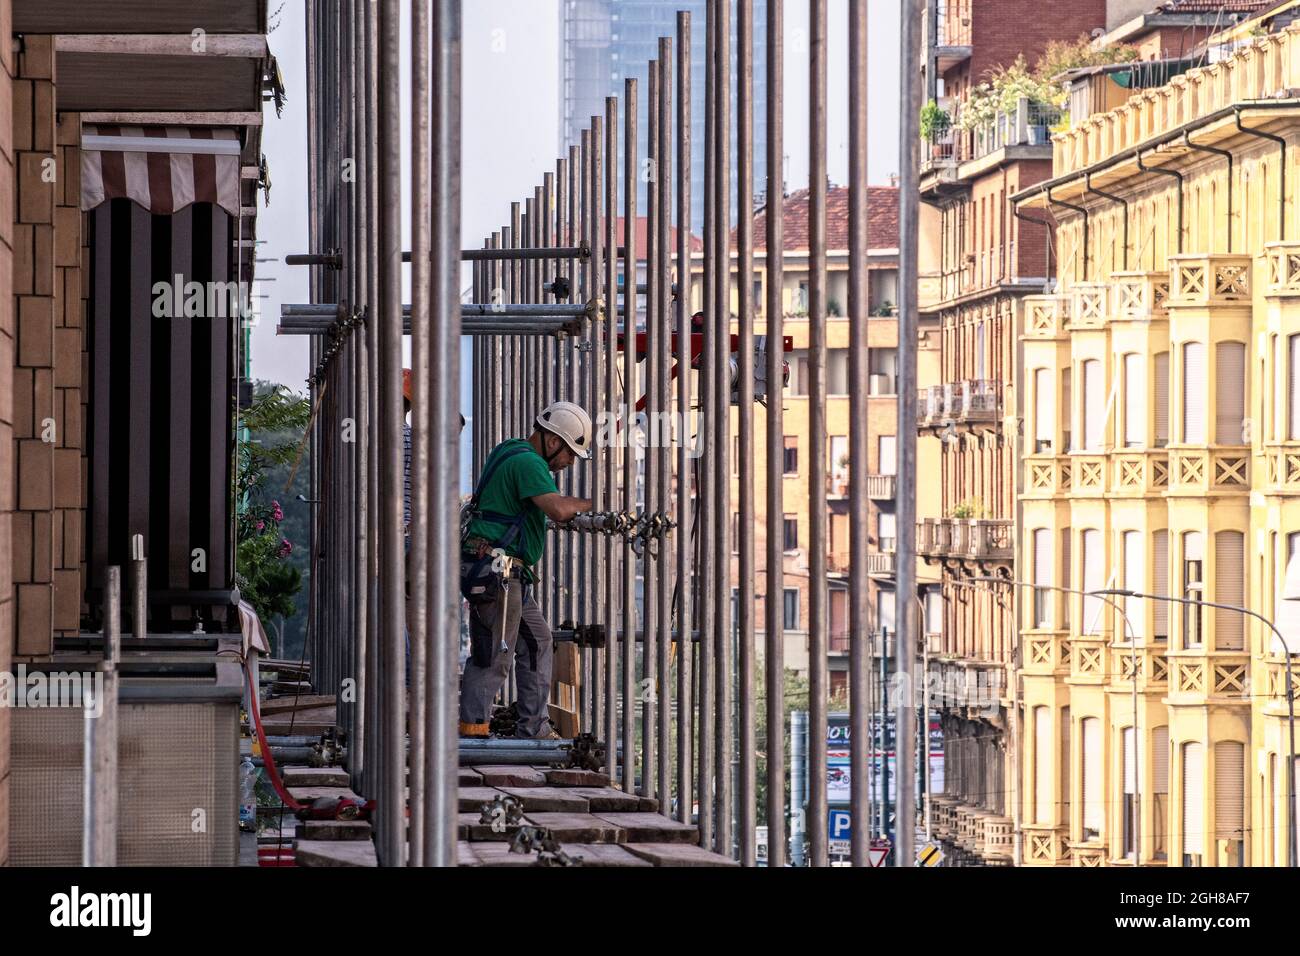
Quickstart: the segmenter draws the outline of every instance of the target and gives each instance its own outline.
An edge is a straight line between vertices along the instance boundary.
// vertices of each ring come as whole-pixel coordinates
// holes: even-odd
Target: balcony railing
[[[989,380],[967,380],[932,386],[918,392],[918,426],[923,430],[943,427],[951,424],[972,426],[996,424],[998,417],[999,383]]]
[[[894,551],[882,551],[878,552],[869,552],[867,556],[867,569],[869,575],[882,576],[894,576],[896,566],[896,557]]]
[[[848,552],[828,552],[826,556],[827,570],[833,573],[848,573],[850,561],[850,557]]]
[[[843,470],[827,474],[827,497],[833,499],[840,499],[848,497],[850,490],[850,477],[847,470]]]
[[[997,113],[993,119],[972,129],[960,132],[957,143],[957,159],[958,163],[971,162],[1010,146],[1036,146],[1051,147],[1051,128],[1062,121],[1064,115],[1061,109],[1023,97],[1018,100],[1014,111]]]
[[[895,499],[897,479],[895,475],[872,474],[867,476],[867,493],[869,498],[873,500],[891,500]]]
[[[1009,519],[926,518],[917,523],[917,553],[924,558],[941,558],[981,561],[1005,561],[1013,558],[1012,523]]]
[[[828,636],[828,649],[831,654],[846,654],[850,652],[851,646],[850,634],[847,629],[835,629]]]

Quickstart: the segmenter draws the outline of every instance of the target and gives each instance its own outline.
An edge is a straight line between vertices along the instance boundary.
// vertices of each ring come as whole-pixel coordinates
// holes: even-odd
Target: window
[[[976,326],[975,361],[975,372],[974,377],[977,381],[986,379],[985,362],[985,350],[986,328],[982,322]]]
[[[1165,447],[1169,441],[1169,352],[1159,352],[1154,357],[1154,447]]]
[[[927,634],[942,634],[943,614],[943,604],[942,591],[938,588],[929,588],[924,593],[924,612],[925,618],[924,627]]]
[[[1218,855],[1217,865],[1223,867],[1244,867],[1245,794],[1245,763],[1244,744],[1234,741],[1219,741],[1214,744],[1215,824],[1215,836]]]
[[[1168,531],[1160,528],[1152,535],[1152,579],[1151,588],[1154,595],[1163,597],[1168,595],[1169,580]],[[1168,636],[1169,603],[1162,600],[1152,601],[1153,627],[1153,636],[1156,641],[1166,641]]]
[[[790,396],[807,396],[811,386],[808,354],[806,350],[797,350],[786,354],[790,370],[790,378],[787,388]]]
[[[894,552],[896,545],[896,515],[890,512],[880,511],[878,515],[879,550],[883,552]]]
[[[1169,783],[1169,751],[1168,726],[1158,726],[1153,729],[1151,738],[1152,782],[1153,801],[1152,810],[1152,838],[1153,860],[1167,860],[1168,809]]]
[[[731,620],[731,634],[736,637],[739,633],[739,609],[740,605],[739,592],[738,588],[731,588],[730,610]]]
[[[1216,345],[1216,413],[1215,440],[1220,445],[1238,445],[1245,444],[1246,385],[1245,381],[1246,359],[1246,349],[1243,342],[1221,342]]]
[[[1244,599],[1244,535],[1241,531],[1227,530],[1215,533],[1215,573],[1214,600],[1219,603],[1242,607]],[[1223,608],[1215,608],[1215,650],[1242,651],[1245,647],[1245,616],[1240,612]]]
[[[1121,537],[1125,562],[1125,591],[1141,592],[1147,589],[1143,576],[1147,570],[1147,556],[1141,531],[1125,531]],[[1125,616],[1128,620],[1122,640],[1140,640],[1143,629],[1143,597],[1125,597]]]
[[[1062,383],[1060,405],[1064,417],[1063,424],[1063,437],[1062,448],[1067,451],[1075,450],[1072,443],[1073,427],[1073,415],[1071,381],[1071,370],[1067,368],[1062,371]]]
[[[1125,857],[1132,858],[1136,851],[1134,824],[1134,817],[1137,771],[1134,727],[1122,727],[1122,765],[1121,814],[1122,852]]]
[[[1143,447],[1147,444],[1147,395],[1144,356],[1134,353],[1124,355],[1124,385],[1125,389],[1124,418],[1124,447],[1130,448]]]
[[[1102,449],[1103,442],[1106,401],[1103,370],[1099,360],[1088,360],[1083,363],[1083,384],[1082,405],[1084,444],[1084,449],[1090,451],[1098,451]]]
[[[897,475],[897,458],[896,454],[897,444],[897,436],[889,435],[880,435],[878,439],[878,473],[884,475]]]
[[[733,554],[739,553],[739,546],[740,516],[738,512],[733,512],[731,540],[731,549]]]
[[[1101,532],[1096,529],[1085,529],[1082,536],[1083,581],[1081,590],[1086,591],[1094,591],[1103,587],[1104,571],[1104,546]],[[1083,596],[1083,633],[1091,635],[1100,633],[1102,625],[1103,601],[1100,597]]]
[[[733,438],[732,474],[732,476],[739,476],[740,447],[740,440],[739,435],[735,435]]]
[[[878,630],[886,631],[890,634],[895,633],[895,616],[896,604],[894,591],[887,589],[881,589],[877,591],[878,609]]]
[[[895,394],[897,377],[897,350],[893,348],[871,348],[869,352],[869,394],[873,396]]]
[[[1061,563],[1062,575],[1060,579],[1063,587],[1069,588],[1073,587],[1071,556],[1071,529],[1067,527],[1061,531]],[[1070,611],[1072,603],[1072,595],[1061,602],[1063,613],[1063,619],[1060,626],[1062,630],[1068,630],[1070,626]]]
[[[1204,849],[1204,800],[1203,751],[1201,743],[1193,741],[1182,744],[1183,811],[1182,816],[1183,848],[1183,866],[1201,866]]]
[[[790,436],[786,435],[784,439],[783,470],[785,475],[797,475],[798,471],[798,440],[797,436]]]
[[[1094,716],[1081,720],[1082,763],[1081,768],[1081,795],[1083,803],[1083,841],[1093,841],[1099,839],[1102,828],[1105,807],[1102,790],[1102,747],[1100,721]]]
[[[1046,529],[1034,529],[1033,534],[1033,557],[1035,573],[1034,584],[1046,585],[1051,583],[1051,568],[1055,554],[1051,544],[1051,532]],[[1035,628],[1050,628],[1052,592],[1043,587],[1033,589],[1033,619]]]
[[[1197,532],[1184,532],[1183,537],[1183,554],[1182,597],[1194,600],[1203,600],[1202,591],[1204,554],[1202,536]],[[1203,607],[1185,604],[1182,608],[1184,624],[1184,647],[1199,647],[1203,642]]]
[[[1044,368],[1034,370],[1035,411],[1034,452],[1040,454],[1052,454],[1055,425],[1055,399],[1053,385],[1053,370]]]
[[[783,629],[793,631],[800,630],[799,599],[799,592],[797,588],[785,588],[783,600]]]
[[[1034,775],[1035,785],[1032,792],[1034,803],[1030,817],[1036,824],[1051,825],[1052,795],[1051,760],[1053,745],[1051,730],[1051,709],[1046,706],[1038,706],[1033,709],[1034,717]]]
[[[1188,444],[1206,444],[1206,384],[1205,345],[1199,342],[1188,342],[1183,344],[1182,359],[1182,392],[1183,412],[1181,441]]]
[[[798,524],[797,515],[793,514],[784,514],[783,519],[784,541],[784,550],[788,552],[794,551],[798,549]]]
[[[1288,348],[1287,387],[1287,408],[1288,422],[1287,431],[1288,439],[1293,441],[1300,440],[1300,388],[1297,383],[1300,378],[1300,334],[1292,334],[1287,339]]]
[[[827,394],[840,396],[847,395],[849,390],[848,381],[848,349],[829,349],[827,355]]]

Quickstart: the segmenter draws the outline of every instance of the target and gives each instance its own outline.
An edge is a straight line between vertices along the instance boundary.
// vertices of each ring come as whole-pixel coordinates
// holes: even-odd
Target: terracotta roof
[[[647,248],[648,230],[648,217],[637,217],[636,246],[638,259],[643,259]],[[624,243],[626,217],[619,217],[617,225],[617,233],[619,246]],[[691,248],[693,252],[701,252],[703,248],[703,241],[699,237],[692,235],[691,240]],[[670,227],[671,252],[675,253],[677,248],[677,231],[676,227]]]
[[[873,249],[896,249],[898,245],[898,187],[872,185],[868,190],[868,248]],[[809,250],[809,189],[801,189],[785,197],[783,205],[785,251]],[[849,188],[841,186],[829,188],[827,196],[827,248],[831,250],[847,250],[849,243],[848,229],[849,215]],[[766,207],[756,212],[754,220],[755,250],[766,251]]]

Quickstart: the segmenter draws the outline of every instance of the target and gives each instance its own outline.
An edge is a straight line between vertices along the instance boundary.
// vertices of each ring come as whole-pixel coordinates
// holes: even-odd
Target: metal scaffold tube
[[[917,455],[916,404],[912,397],[917,394],[918,290],[917,269],[919,201],[919,151],[921,0],[903,0],[901,65],[903,98],[901,106],[900,155],[901,169],[898,313],[899,371],[897,429],[899,440],[897,523],[904,531],[897,544],[898,621],[896,673],[903,688],[913,687],[917,652],[916,597],[916,521]],[[915,866],[916,718],[914,693],[900,693],[896,695],[897,781],[897,866]],[[861,201],[865,207],[868,192],[863,174]]]
[[[399,11],[394,4],[379,4],[379,40],[382,59],[389,68],[381,70],[378,84],[380,209],[379,222],[379,307],[377,312],[380,359],[378,422],[381,497],[380,562],[382,669],[378,686],[382,716],[383,775],[378,789],[379,857],[383,866],[405,865],[405,733],[406,729],[404,568],[403,539],[403,469],[404,453],[402,397],[400,83],[398,71],[391,68],[400,57]]]
[[[768,0],[767,45],[767,146],[766,230],[767,298],[766,318],[767,446],[766,505],[767,519],[765,663],[767,784],[768,866],[783,867],[786,854],[785,826],[784,643],[784,478],[783,353],[784,223],[784,66],[783,40],[784,6],[782,0]],[[823,579],[812,578],[809,585],[820,588]],[[749,219],[748,210],[741,209],[741,219]]]
[[[691,348],[692,211],[691,202],[691,13],[679,10],[677,21],[677,155],[676,174],[677,196],[677,282],[679,289],[676,309],[679,435],[677,467],[677,510],[676,625],[681,630],[692,625],[692,554],[693,538],[691,428],[692,395]],[[692,773],[694,724],[692,720],[693,688],[692,676],[693,650],[691,642],[681,642],[677,648],[677,772],[676,777],[677,821],[690,824],[695,784]]]
[[[719,851],[728,856],[736,856],[734,764],[734,626],[731,622],[730,505],[729,460],[731,456],[730,402],[731,270],[730,254],[731,184],[731,29],[730,0],[717,0],[717,28],[713,63],[718,79],[715,87],[716,185],[714,193],[715,273],[712,362],[714,366],[713,421],[711,431],[716,433],[712,509],[714,528],[714,578],[710,599],[716,606],[716,648],[717,788]]]
[[[604,244],[603,274],[606,338],[605,343],[605,412],[616,411],[618,363],[616,354],[618,262],[617,257],[618,193],[617,142],[619,122],[617,98],[612,96],[605,99],[604,200],[603,240]],[[604,737],[606,743],[606,772],[612,784],[618,781],[619,765],[614,742],[619,739],[618,711],[618,666],[619,662],[617,597],[620,550],[609,536],[604,543],[606,571],[603,595],[604,615],[607,637],[605,653],[605,688],[606,702]],[[605,475],[603,509],[613,511],[617,501],[617,448],[607,441],[600,454]],[[624,767],[631,752],[624,749]]]
[[[600,302],[606,251],[602,246],[603,237],[601,211],[604,138],[602,116],[592,115],[588,181],[588,217],[584,237],[592,251],[587,267],[586,289],[588,301]],[[610,304],[603,304],[592,316],[588,339],[591,346],[589,365],[590,376],[588,384],[589,409],[597,420],[610,407],[610,397],[606,390],[605,365],[608,360],[607,344],[612,336],[610,321],[615,313]],[[608,606],[603,602],[604,581],[609,572],[606,549],[598,544],[583,542],[589,557],[589,573],[584,591],[584,623],[608,616]],[[612,707],[612,698],[602,693],[606,687],[600,665],[608,653],[600,649],[584,649],[584,686],[590,687],[591,712],[583,727],[596,735],[600,734],[606,708]],[[613,472],[602,468],[600,457],[593,455],[592,465],[589,469],[588,495],[595,504],[602,501]]]
[[[659,372],[660,302],[656,278],[659,175],[659,98],[660,62],[653,60],[648,63],[646,168],[646,248],[644,253],[648,293],[646,297],[645,411],[646,430],[638,438],[638,446],[644,445],[644,512],[659,510],[659,462],[653,446],[653,423],[658,410],[657,380]],[[647,547],[643,560],[642,613],[645,642],[642,648],[642,795],[654,797],[658,767],[657,756],[658,741],[656,711],[663,691],[655,671],[658,626],[657,580],[659,568],[651,547]],[[629,183],[627,189],[635,189],[637,184]]]
[[[624,110],[624,235],[623,275],[636,276],[636,230],[638,201],[637,178],[637,80],[629,77],[625,82]],[[623,789],[631,794],[636,788],[635,713],[635,642],[625,639],[623,645]],[[631,430],[637,390],[636,293],[629,288],[624,324],[622,411],[625,434]],[[622,610],[624,635],[633,635],[638,627],[635,596],[636,582],[636,558],[629,540],[624,539],[622,560],[623,574]],[[624,442],[624,510],[631,512],[637,507],[637,459],[629,437]]]
[[[743,866],[756,866],[756,785],[757,761],[755,725],[755,589],[754,362],[754,303],[753,280],[754,240],[753,217],[744,213],[754,207],[753,159],[754,137],[754,47],[753,0],[737,0],[737,161],[737,207],[741,212],[737,222],[738,326],[737,374],[738,490],[738,605],[736,614],[739,715],[739,799],[740,859]]]
[[[431,425],[430,406],[431,331],[430,327],[431,259],[430,176],[431,172],[429,0],[411,0],[411,141],[410,164],[411,186],[411,339],[412,383],[409,526],[407,566],[407,630],[410,657],[409,786],[409,866],[424,866],[425,788],[425,729],[426,715],[425,656],[434,632],[429,629],[430,591],[430,511],[431,497],[430,464]]]
[[[807,746],[809,797],[804,822],[810,866],[828,866],[826,768],[827,703],[828,699],[827,651],[827,476],[826,380],[827,344],[825,331],[827,270],[826,261],[827,148],[827,45],[826,0],[810,0],[810,76],[809,275],[810,311],[809,331],[810,535],[810,663],[808,741]],[[799,812],[798,795],[792,788],[792,814]]]
[[[870,637],[868,611],[867,570],[868,514],[867,469],[862,466],[868,445],[866,409],[859,407],[850,416],[849,446],[859,463],[850,473],[850,686],[850,753],[851,819],[857,822],[851,833],[851,862],[854,867],[868,866],[870,805],[868,801],[869,695]],[[867,18],[864,4],[849,4],[849,153],[850,165],[849,224],[850,269],[849,284],[849,392],[858,402],[866,402],[868,365],[867,226]]]
[[[698,691],[698,802],[700,845],[708,851],[718,848],[722,826],[715,826],[715,722],[714,650],[716,635],[716,602],[712,599],[715,583],[713,574],[715,525],[710,502],[715,477],[716,430],[713,423],[714,364],[712,356],[715,273],[714,197],[717,171],[716,138],[716,72],[714,65],[717,25],[717,5],[711,0],[706,4],[705,109],[705,154],[703,256],[703,322],[699,357],[700,377],[700,430],[704,443],[697,500],[699,536],[695,603],[701,636],[696,672]]]
[[[656,368],[656,405],[661,414],[653,432],[659,482],[658,512],[669,515],[672,505],[672,474],[670,457],[672,397],[669,376],[672,330],[671,224],[672,210],[672,84],[673,64],[672,39],[661,36],[659,43],[660,84],[658,101],[650,104],[659,117],[656,178],[658,183],[656,261],[648,264],[654,271],[658,305],[658,326]],[[660,813],[668,817],[672,810],[672,689],[670,681],[671,634],[672,630],[670,585],[672,580],[673,556],[667,534],[662,532],[657,539],[658,578],[655,599],[658,606],[659,633],[656,648],[658,738],[659,750],[657,793]]]

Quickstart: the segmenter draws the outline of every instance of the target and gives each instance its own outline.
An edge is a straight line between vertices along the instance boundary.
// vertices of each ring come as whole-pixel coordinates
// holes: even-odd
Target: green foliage
[[[827,301],[827,313],[829,316],[840,317],[844,316],[843,308],[839,300],[832,298]]]
[[[986,516],[986,510],[982,501],[977,498],[972,497],[965,500],[953,508],[951,515],[952,518],[959,519],[982,518]]]
[[[923,138],[931,141],[937,136],[948,130],[951,125],[951,118],[948,113],[937,104],[935,100],[930,100],[922,109],[920,115],[920,131]]]
[[[236,580],[242,596],[252,605],[265,625],[271,627],[276,618],[287,619],[298,614],[296,598],[302,588],[305,547],[297,549],[281,528],[287,517],[278,498],[271,497],[279,483],[273,480],[292,466],[311,414],[306,398],[293,393],[283,386],[259,383],[252,406],[240,412],[240,430],[246,436],[239,445],[236,485],[240,505],[237,520]]]
[[[757,825],[767,825],[767,761],[768,745],[766,728],[767,714],[765,675],[761,667],[756,667],[755,739],[757,749],[756,760],[756,777]],[[807,710],[809,705],[809,682],[807,677],[787,668],[784,672],[783,691],[784,695],[783,744],[787,752],[787,772],[785,778],[785,806],[790,807],[790,780],[788,756],[791,712],[797,710]]]
[[[1082,33],[1075,41],[1050,41],[1035,67],[1035,75],[1044,81],[1051,82],[1053,78],[1066,71],[1087,67],[1136,61],[1140,54],[1137,47],[1129,44],[1118,43],[1099,48],[1094,47],[1090,38]]]

